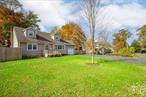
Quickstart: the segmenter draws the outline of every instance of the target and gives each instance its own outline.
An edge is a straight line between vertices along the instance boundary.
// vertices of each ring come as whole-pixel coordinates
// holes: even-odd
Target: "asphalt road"
[[[95,58],[99,58],[108,60],[117,61],[122,61],[136,63],[146,65],[146,54],[135,54],[138,56],[133,58],[132,57],[128,57],[114,56],[100,55],[95,55]],[[92,55],[79,55],[82,56],[89,57]]]

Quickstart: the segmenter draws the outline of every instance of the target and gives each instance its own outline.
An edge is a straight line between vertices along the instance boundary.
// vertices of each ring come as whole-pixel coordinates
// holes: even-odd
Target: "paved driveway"
[[[116,61],[122,61],[136,63],[146,65],[146,54],[137,54],[138,57],[134,58],[128,57],[114,56],[98,55],[95,55],[95,58],[99,58],[104,59]],[[80,55],[83,56],[90,57],[90,55]]]

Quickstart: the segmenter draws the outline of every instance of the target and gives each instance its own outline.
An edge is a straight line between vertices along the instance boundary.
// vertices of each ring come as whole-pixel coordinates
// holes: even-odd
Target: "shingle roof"
[[[36,38],[32,38],[26,37],[24,33],[26,29],[25,28],[15,27],[14,28],[16,35],[17,38],[19,42],[31,42],[43,44],[47,43],[51,44],[58,43],[62,43],[66,45],[74,45],[74,43],[68,40],[64,40],[62,39],[59,41],[54,41],[51,37],[51,33],[41,32],[37,32]]]
[[[67,45],[75,45],[72,41],[68,40],[61,39],[60,41],[65,43]]]
[[[18,27],[14,27],[14,28],[16,35],[17,38],[19,42],[29,42],[42,43],[42,44],[50,42],[48,43],[52,43],[53,42],[48,39],[43,37],[43,34],[41,35],[42,34],[38,35],[37,33],[36,38],[29,38],[24,35],[25,29],[23,28]]]

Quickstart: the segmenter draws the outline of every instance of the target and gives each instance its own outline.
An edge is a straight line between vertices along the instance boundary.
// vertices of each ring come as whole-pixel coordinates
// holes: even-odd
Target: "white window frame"
[[[55,40],[59,40],[59,37],[57,36],[56,35]]]
[[[44,46],[44,50],[52,50],[52,48],[50,44],[45,44]],[[47,46],[50,48],[46,49],[46,47]]]
[[[38,51],[38,44],[36,43],[27,43],[27,51]],[[32,49],[28,49],[28,45],[31,45],[32,47]],[[36,45],[36,49],[33,49],[33,45]]]
[[[57,46],[57,50],[64,50],[65,48],[65,46],[64,45],[60,45],[55,45],[55,50],[56,48],[56,46]],[[58,46],[62,46],[61,49],[58,49]]]
[[[28,30],[28,37],[35,37],[35,32],[32,30]],[[32,33],[32,36],[30,36],[30,33]]]

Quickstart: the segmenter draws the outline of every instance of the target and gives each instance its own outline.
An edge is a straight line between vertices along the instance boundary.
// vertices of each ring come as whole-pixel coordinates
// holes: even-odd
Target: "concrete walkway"
[[[134,58],[130,57],[125,57],[117,56],[113,56],[99,55],[95,55],[95,58],[99,58],[108,60],[117,61],[122,61],[136,63],[146,65],[146,54],[137,54],[138,57]],[[82,56],[90,57],[90,55],[79,55]]]

